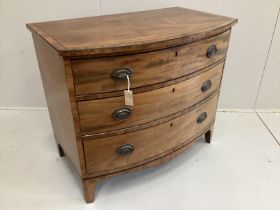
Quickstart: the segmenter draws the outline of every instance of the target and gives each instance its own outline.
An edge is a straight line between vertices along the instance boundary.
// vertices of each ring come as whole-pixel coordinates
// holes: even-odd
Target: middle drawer
[[[199,75],[179,83],[150,91],[134,94],[134,107],[130,108],[125,106],[124,100],[124,96],[103,99],[84,101],[78,102],[78,107],[81,131],[82,135],[87,135],[121,129],[138,125],[153,121],[175,113],[187,108],[209,96],[219,88],[222,75],[222,72],[224,63],[222,62],[211,69]]]

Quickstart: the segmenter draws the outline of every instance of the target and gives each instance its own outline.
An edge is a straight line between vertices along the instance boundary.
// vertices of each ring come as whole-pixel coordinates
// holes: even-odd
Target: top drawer
[[[126,77],[123,76],[127,73],[131,74],[131,88],[135,88],[154,84],[177,78],[194,72],[211,64],[216,62],[225,57],[227,50],[230,33],[229,30],[219,35],[186,45],[151,52],[128,55],[107,57],[81,60],[74,60],[72,63],[72,67],[76,92],[77,95],[84,95],[122,90],[127,88]]]

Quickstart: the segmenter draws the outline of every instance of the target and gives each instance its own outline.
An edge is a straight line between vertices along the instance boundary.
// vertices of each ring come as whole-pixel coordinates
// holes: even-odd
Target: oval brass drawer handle
[[[111,74],[113,75],[111,75],[114,80],[119,81],[126,81],[127,77],[127,76],[131,76],[132,72],[131,69],[127,68],[121,68],[116,70]]]
[[[131,144],[126,144],[121,146],[116,149],[116,153],[121,156],[124,155],[126,155],[132,153],[134,150],[134,146]]]
[[[205,92],[210,89],[212,85],[212,81],[210,80],[206,80],[203,84],[201,88],[201,91],[204,92]]]
[[[216,54],[217,53],[217,49],[216,45],[211,45],[207,50],[206,56],[209,58],[210,58]]]
[[[132,113],[132,109],[129,107],[123,107],[117,110],[112,114],[112,118],[117,121],[125,120],[126,119],[130,117]]]
[[[203,122],[203,120],[204,122],[207,117],[207,113],[206,112],[202,112],[204,113],[201,113],[197,120],[197,124],[198,122],[199,124]]]

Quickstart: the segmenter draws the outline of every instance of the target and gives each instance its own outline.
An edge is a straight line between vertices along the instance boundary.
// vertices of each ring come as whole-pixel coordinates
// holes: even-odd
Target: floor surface
[[[189,150],[177,158],[161,166],[143,171],[112,178],[97,186],[96,201],[92,204],[85,204],[79,179],[68,160],[58,156],[47,111],[0,110],[0,210],[7,210],[13,209],[28,210],[40,209],[47,210],[80,210],[84,209],[109,210],[195,210],[199,209],[228,210],[280,210],[280,113],[230,112],[218,112],[212,144],[206,144],[202,139]]]

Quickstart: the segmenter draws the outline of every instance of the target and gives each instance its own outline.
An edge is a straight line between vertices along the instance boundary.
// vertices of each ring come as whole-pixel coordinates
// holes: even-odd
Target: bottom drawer
[[[217,94],[209,99],[207,99],[194,109],[183,115],[167,122],[145,129],[134,132],[124,134],[110,137],[84,141],[84,149],[87,168],[87,174],[96,174],[100,175],[104,173],[110,173],[132,167],[140,161],[142,165],[146,159],[148,161],[164,152],[170,151],[177,146],[186,142],[196,136],[200,135],[202,131],[208,127],[214,120],[217,106],[218,94]]]

